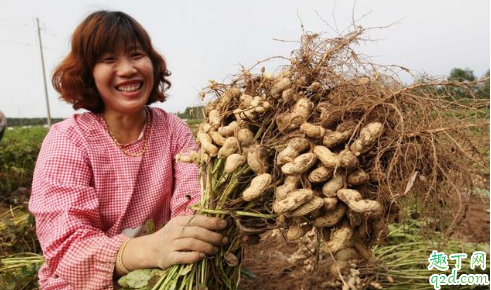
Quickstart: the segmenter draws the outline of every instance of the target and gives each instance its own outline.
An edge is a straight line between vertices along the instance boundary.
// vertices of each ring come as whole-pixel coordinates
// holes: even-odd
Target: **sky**
[[[175,113],[200,104],[198,96],[200,90],[208,84],[208,80],[225,81],[240,71],[241,66],[250,67],[258,61],[274,56],[289,56],[292,51],[298,48],[298,41],[302,33],[301,24],[308,31],[334,37],[348,28],[354,16],[357,25],[365,27],[390,27],[371,31],[368,36],[372,41],[358,47],[360,53],[370,56],[372,61],[381,64],[396,64],[410,69],[415,75],[448,76],[452,68],[469,68],[478,77],[484,76],[490,66],[490,0],[484,0],[312,0],[227,0],[185,1],[181,0],[135,1],[120,0],[116,1],[0,0],[0,109],[9,117],[45,117],[47,112],[39,43],[35,23],[36,16],[40,22],[49,100],[52,117],[65,118],[75,113],[70,105],[61,101],[51,85],[51,76],[55,67],[69,51],[71,34],[76,27],[88,14],[99,9],[118,10],[128,13],[147,29],[155,47],[165,58],[172,73],[168,100],[156,106]],[[266,64],[266,71],[273,72],[281,63]],[[404,83],[412,83],[412,78],[407,75],[400,75]]]

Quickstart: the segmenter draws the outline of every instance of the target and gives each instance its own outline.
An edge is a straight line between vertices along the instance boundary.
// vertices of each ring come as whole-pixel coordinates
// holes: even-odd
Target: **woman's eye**
[[[136,51],[138,52],[133,52],[131,55],[132,58],[137,59],[141,58],[145,56],[146,55],[142,52]]]
[[[102,58],[101,57],[101,62],[106,63],[111,63],[115,61],[116,59],[115,57],[111,56],[107,56]]]

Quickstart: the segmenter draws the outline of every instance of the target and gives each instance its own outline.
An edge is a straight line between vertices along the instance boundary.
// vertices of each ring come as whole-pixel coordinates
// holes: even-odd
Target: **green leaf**
[[[126,275],[126,281],[129,286],[136,289],[144,287],[148,285],[148,282],[151,278],[150,271],[152,270],[148,269],[140,269],[142,270],[137,270],[133,271]]]
[[[118,280],[118,284],[122,287],[127,288],[125,287],[129,287],[129,286],[127,282],[127,277],[126,275],[122,277]]]
[[[179,275],[182,276],[186,275],[192,270],[193,264],[189,264],[185,266],[180,270]]]

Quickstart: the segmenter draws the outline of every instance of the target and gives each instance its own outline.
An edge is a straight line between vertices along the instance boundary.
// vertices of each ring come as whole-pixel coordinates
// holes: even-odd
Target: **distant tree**
[[[483,78],[487,78],[479,89],[478,94],[479,97],[482,98],[490,98],[490,71],[489,68],[486,74],[485,74]]]
[[[465,69],[457,68],[453,68],[451,71],[448,79],[451,81],[465,82],[466,81],[472,81],[476,80],[476,77],[474,75],[473,71],[467,68]]]
[[[474,74],[473,71],[468,68],[463,69],[461,68],[453,68],[450,73],[448,80],[450,81],[466,83],[467,82],[472,82],[478,80]],[[489,98],[489,73],[489,69],[485,77],[488,77],[487,81],[477,83],[472,85],[472,90],[475,96],[479,98]],[[446,95],[452,99],[462,99],[471,97],[461,88],[456,86],[454,87],[450,87],[445,89],[441,88],[438,93]]]
[[[490,98],[490,71],[489,69],[482,78],[478,78],[474,75],[473,71],[469,69],[453,68],[450,72],[449,76],[446,78],[448,81],[455,82],[465,83],[477,81],[476,83],[471,84],[472,96],[469,94],[470,90],[465,90],[458,86],[444,86],[436,85],[434,86],[427,84],[432,81],[432,77],[425,74],[419,76],[415,79],[414,84],[425,84],[420,88],[415,91],[421,95],[426,94],[432,95],[436,94],[448,100],[456,100],[474,97],[482,98],[483,99]]]
[[[195,107],[187,107],[183,113],[178,112],[177,115],[179,117],[182,119],[202,119],[204,118],[203,111],[203,106],[197,106]]]
[[[5,115],[4,115],[2,111],[0,111],[0,140],[2,139],[4,132],[7,126],[7,119]]]

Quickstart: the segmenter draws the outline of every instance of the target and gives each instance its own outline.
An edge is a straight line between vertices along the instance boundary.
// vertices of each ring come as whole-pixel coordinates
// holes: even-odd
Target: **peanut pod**
[[[356,249],[354,248],[348,247],[350,248],[345,248],[341,250],[335,254],[335,257],[337,261],[348,261],[356,259],[360,259],[360,255]]]
[[[286,212],[291,211],[299,207],[303,204],[310,200],[314,197],[312,190],[308,189],[299,189],[289,193],[285,199],[278,201],[273,204],[273,209],[275,213],[281,214]]]
[[[239,129],[237,134],[237,138],[241,146],[248,146],[254,143],[254,135],[252,131],[246,128],[241,128],[243,129]]]
[[[346,181],[350,186],[355,186],[365,184],[369,181],[369,175],[362,170],[360,169],[357,170],[351,173],[347,176]]]
[[[292,241],[297,240],[304,236],[307,232],[311,230],[312,226],[308,225],[294,225],[289,228],[287,232],[286,237],[288,241]]]
[[[345,187],[345,180],[344,175],[338,174],[336,174],[327,182],[323,185],[322,189],[322,193],[327,197],[336,197],[337,195],[337,191]]]
[[[236,99],[240,97],[241,93],[240,89],[235,87],[231,87],[231,88],[223,93],[222,96],[219,100],[219,107],[221,110],[221,111],[234,99]]]
[[[355,156],[359,156],[369,151],[374,144],[381,135],[383,131],[383,127],[382,123],[376,122],[372,122],[363,127],[360,132],[359,137],[351,144],[350,148],[352,152],[353,152]]]
[[[201,156],[199,152],[194,151],[190,151],[187,155],[184,155],[180,153],[175,156],[177,157],[175,157],[177,161],[185,163],[193,163],[199,165],[199,164],[201,160]]]
[[[235,117],[238,122],[242,122],[244,121],[249,122],[246,120],[253,120],[257,117],[253,108],[249,109],[242,109],[238,108],[234,110],[233,113]]]
[[[306,121],[312,112],[314,107],[314,105],[309,99],[305,98],[300,98],[296,103],[292,109],[291,113],[284,113],[276,117],[276,121],[279,131],[283,131],[287,129],[293,129],[297,128]]]
[[[253,100],[253,97],[249,95],[245,94],[244,94],[240,96],[240,103],[239,107],[245,109],[250,107]]]
[[[281,97],[284,103],[288,103],[292,101],[294,99],[295,91],[293,89],[289,88],[282,92]]]
[[[283,78],[282,78],[273,85],[270,92],[273,97],[274,98],[278,98],[281,93],[292,86],[292,83],[290,79],[285,77]]]
[[[261,106],[263,101],[262,101],[261,97],[257,96],[255,96],[251,102],[250,105],[253,107],[257,107]]]
[[[326,130],[321,126],[314,125],[310,123],[306,122],[302,124],[301,123],[300,129],[305,135],[311,138],[314,138],[319,139],[323,137],[325,133]]]
[[[378,213],[381,211],[381,207],[379,203],[375,200],[363,199],[361,195],[358,191],[350,189],[341,189],[337,191],[337,197],[341,200],[348,205],[349,208],[358,213]]]
[[[313,151],[314,153],[324,166],[328,167],[329,168],[336,168],[340,166],[341,161],[338,155],[338,154],[331,152],[327,147],[318,145],[319,146],[315,146]]]
[[[309,148],[310,147],[310,143],[304,138],[293,138],[287,143],[287,147],[277,154],[277,165],[282,165],[286,163],[291,162],[302,152]]]
[[[218,128],[218,133],[219,133],[223,136],[227,137],[232,136],[234,135],[235,131],[240,129],[239,123],[236,121],[234,121],[229,124],[229,125]]]
[[[327,131],[323,138],[323,143],[326,147],[330,148],[335,147],[344,143],[349,139],[354,132],[355,129],[357,124],[355,122],[351,121],[347,121],[340,124],[336,129],[336,131]]]
[[[317,168],[311,171],[308,176],[309,181],[313,183],[318,183],[323,182],[327,180],[332,177],[333,169],[325,167],[321,163]]]
[[[219,150],[217,155],[219,159],[226,159],[229,155],[237,152],[238,148],[238,142],[237,138],[233,137],[229,137],[225,140],[224,144]]]
[[[348,149],[344,149],[346,150],[342,150],[338,155],[341,168],[342,167],[349,169],[353,169],[359,166],[359,162],[357,157]]]
[[[212,126],[210,124],[206,123],[202,123],[199,127],[199,132],[208,133],[212,128]]]
[[[214,144],[218,145],[219,146],[223,146],[225,142],[226,138],[219,133],[220,132],[214,131],[210,131],[209,134]]]
[[[208,122],[211,126],[211,127],[215,129],[219,127],[221,127],[220,126],[222,119],[222,115],[219,110],[214,109],[210,111],[208,115]]]
[[[246,201],[251,201],[257,198],[262,195],[267,188],[268,188],[272,181],[272,178],[270,174],[264,173],[253,178],[251,182],[249,187],[243,192],[243,199]]]
[[[296,189],[300,181],[300,176],[287,176],[283,184],[284,185],[279,186],[275,188],[275,200],[278,201],[285,199],[288,195],[288,194]]]
[[[323,245],[321,250],[327,253],[332,252],[330,253],[335,253],[339,251],[345,247],[347,243],[350,239],[353,234],[353,230],[349,227],[349,225],[345,223],[343,226],[338,229],[334,230],[331,234],[330,240]]]
[[[323,206],[324,202],[322,198],[315,196],[311,199],[311,200],[305,203],[296,209],[292,211],[286,212],[285,215],[287,217],[299,217],[304,216],[316,210],[321,208]]]
[[[320,83],[316,81],[312,83],[307,89],[308,91],[313,92],[317,92],[321,91],[322,87],[321,83]]]
[[[336,197],[324,197],[323,199],[324,205],[323,203],[323,208],[325,211],[329,211],[335,208],[338,202],[338,198]]]
[[[334,210],[331,210],[325,213],[325,215],[320,217],[316,218],[313,225],[318,228],[331,227],[335,225],[342,219],[346,212],[346,208],[343,204],[338,204]]]
[[[317,159],[314,153],[304,153],[295,158],[293,162],[290,162],[286,164],[281,167],[282,172],[286,175],[300,175],[306,172],[314,165],[315,165]]]
[[[213,157],[217,156],[218,152],[218,148],[214,145],[212,144],[212,140],[210,136],[206,133],[202,132],[198,132],[197,135],[198,142],[201,144],[201,148],[212,157]]]
[[[228,174],[231,174],[246,162],[246,157],[240,154],[235,153],[230,155],[229,155],[226,160],[224,168],[224,172]]]

